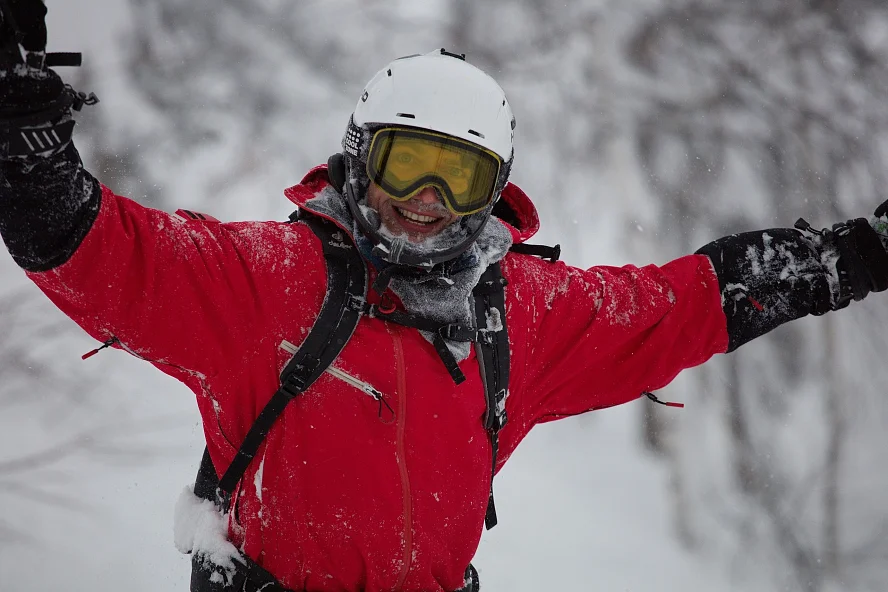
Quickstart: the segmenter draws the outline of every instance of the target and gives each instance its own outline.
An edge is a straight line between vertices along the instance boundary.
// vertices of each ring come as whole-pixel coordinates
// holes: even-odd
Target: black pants
[[[191,592],[296,592],[282,586],[273,575],[246,556],[242,555],[234,560],[235,571],[227,571],[222,567],[213,563],[200,554],[194,554],[192,558]],[[480,582],[476,569],[470,564],[467,569],[465,575],[466,586],[454,592],[480,592]]]

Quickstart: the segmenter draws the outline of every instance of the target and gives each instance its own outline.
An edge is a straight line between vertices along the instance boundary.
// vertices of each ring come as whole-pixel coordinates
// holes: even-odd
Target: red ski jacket
[[[481,422],[486,402],[474,352],[459,364],[468,380],[455,386],[431,344],[416,330],[364,317],[334,366],[384,393],[395,414],[381,419],[377,402],[352,385],[327,373],[288,406],[273,428],[235,493],[229,527],[230,539],[290,589],[319,591],[452,590],[462,587],[464,572],[479,543],[488,499],[491,455],[490,442]],[[181,381],[196,394],[213,463],[222,475],[260,410],[278,387],[279,374],[290,357],[281,342],[301,343],[320,309],[325,292],[326,276],[320,242],[302,223],[188,221],[135,203],[103,187],[100,211],[89,233],[68,261],[47,272],[28,274],[56,305],[98,340],[119,339],[119,346]],[[717,278],[706,255],[685,256],[662,266],[580,269],[510,252],[502,262],[511,353],[510,390],[506,405],[509,421],[500,433],[499,468],[535,424],[628,402],[667,384],[681,371],[728,349],[728,337]],[[520,221],[510,228],[517,243],[529,239],[539,227],[535,208],[519,188],[509,183],[502,195]],[[321,166],[285,194],[300,207],[328,184]]]

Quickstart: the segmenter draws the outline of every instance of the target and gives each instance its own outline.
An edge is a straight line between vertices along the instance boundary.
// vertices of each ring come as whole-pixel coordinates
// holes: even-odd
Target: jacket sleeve
[[[18,265],[28,271],[45,271],[61,264],[68,260],[91,227],[98,213],[101,195],[101,185],[84,169],[74,144],[70,143],[60,152],[48,157],[34,156],[29,158],[0,161],[0,233],[11,255]]]
[[[520,255],[509,255],[503,269],[509,281],[507,300],[510,338],[513,354],[508,404],[510,441],[514,444],[535,424],[623,403],[667,385],[682,369],[698,365],[717,353],[726,352],[728,340],[718,281],[709,258],[701,255],[686,256],[659,267],[594,267],[586,271],[559,263],[553,264]]]
[[[300,225],[265,222],[225,224],[198,221],[190,222],[116,195],[84,171],[72,147],[66,155],[29,163],[3,162],[3,192],[0,196],[0,231],[12,255],[32,280],[64,312],[99,341],[118,340],[120,346],[181,378],[181,372],[209,376],[249,353],[281,312],[281,302],[295,297],[288,292],[301,281],[323,283],[324,266],[309,230]],[[275,280],[285,272],[290,281]],[[318,303],[300,302],[311,308]]]

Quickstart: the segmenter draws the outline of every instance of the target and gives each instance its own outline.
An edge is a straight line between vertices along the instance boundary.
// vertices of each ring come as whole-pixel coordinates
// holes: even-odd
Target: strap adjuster
[[[316,357],[310,355],[306,355],[302,363],[294,371],[290,372],[281,385],[280,390],[291,400],[304,391],[307,387],[311,377],[320,364],[320,360]]]
[[[458,335],[459,325],[452,324],[448,324],[440,327],[438,333],[442,338],[453,340],[457,340]]]
[[[458,324],[447,324],[440,327],[437,332],[442,337],[453,341],[470,342],[476,341],[479,337],[479,331],[462,326]]]
[[[369,305],[366,298],[362,295],[358,295],[350,294],[345,309],[357,312],[363,315],[369,315],[372,310],[372,305]]]
[[[306,381],[301,376],[297,376],[294,372],[282,383],[279,390],[286,395],[289,400],[293,399],[304,391],[306,386]]]

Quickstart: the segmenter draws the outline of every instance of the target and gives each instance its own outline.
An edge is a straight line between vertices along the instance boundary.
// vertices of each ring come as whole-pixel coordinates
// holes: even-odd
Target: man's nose
[[[415,197],[416,200],[424,204],[429,205],[441,202],[438,191],[432,186],[427,186],[420,191]]]

